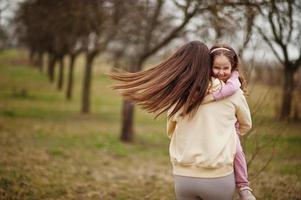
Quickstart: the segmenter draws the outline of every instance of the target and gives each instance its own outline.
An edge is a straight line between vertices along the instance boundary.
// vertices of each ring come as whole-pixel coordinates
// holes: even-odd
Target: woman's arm
[[[240,98],[238,103],[236,107],[236,114],[237,120],[239,124],[238,131],[239,134],[242,135],[246,134],[252,127],[252,123],[251,116],[250,112],[249,107],[246,100],[244,95],[241,93],[239,98]]]
[[[171,139],[172,136],[176,126],[176,121],[173,121],[169,119],[167,121],[167,134],[170,139]]]
[[[167,112],[167,136],[171,139],[172,136],[175,129],[177,123],[175,119],[176,115],[175,115],[170,118],[169,117],[170,114],[173,110],[175,106],[174,104]]]

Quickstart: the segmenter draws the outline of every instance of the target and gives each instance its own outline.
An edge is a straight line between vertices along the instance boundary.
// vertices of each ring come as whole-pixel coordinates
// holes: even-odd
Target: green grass
[[[154,115],[146,113],[139,108],[135,108],[135,141],[131,144],[122,143],[119,139],[122,99],[113,91],[108,86],[113,83],[104,73],[110,69],[99,57],[94,68],[91,102],[91,114],[85,115],[80,115],[81,87],[84,61],[82,56],[77,62],[75,80],[74,97],[72,101],[66,101],[64,91],[57,91],[55,84],[50,84],[45,73],[41,73],[26,60],[26,52],[18,50],[11,50],[0,53],[0,199],[103,199],[107,200],[174,199],[173,181],[168,154],[168,147],[169,141],[165,133],[165,120],[164,115],[153,121]],[[301,122],[279,122],[275,120],[281,92],[279,88],[270,88],[266,86],[257,84],[251,85],[251,90],[248,99],[250,107],[253,112],[253,129],[250,135],[243,138],[247,159],[251,159],[253,153],[257,151],[257,155],[250,165],[249,172],[252,186],[259,199],[301,199],[301,154]],[[273,159],[264,171],[257,175],[274,150]]]

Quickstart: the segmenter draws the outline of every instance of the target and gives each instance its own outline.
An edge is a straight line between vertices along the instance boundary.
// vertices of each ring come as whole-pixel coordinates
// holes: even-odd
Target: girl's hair
[[[241,83],[241,88],[245,93],[246,91],[246,79],[244,78],[242,70],[239,65],[239,59],[236,53],[233,48],[228,45],[224,44],[215,44],[217,45],[213,45],[210,50],[210,62],[211,66],[213,66],[213,62],[216,57],[222,55],[223,55],[226,57],[227,57],[231,64],[231,71],[232,71],[236,70],[240,72],[239,75],[239,80]]]
[[[192,41],[180,47],[173,55],[153,68],[144,71],[134,72],[134,73],[118,71],[109,73],[109,76],[114,79],[123,82],[112,86],[112,89],[119,90],[122,96],[126,99],[136,103],[149,112],[155,112],[159,111],[155,118],[169,109],[174,106],[173,110],[168,117],[172,117],[174,115],[181,109],[181,115],[193,114],[197,109],[206,94],[209,85],[211,73],[209,49],[205,44],[199,41]]]

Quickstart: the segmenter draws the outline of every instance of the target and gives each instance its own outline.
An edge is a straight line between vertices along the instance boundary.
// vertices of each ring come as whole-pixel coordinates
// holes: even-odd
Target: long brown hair
[[[155,116],[157,117],[175,105],[173,110],[168,117],[172,117],[176,113],[182,108],[181,115],[193,114],[195,112],[206,94],[210,79],[211,71],[209,49],[205,44],[199,41],[191,41],[181,47],[167,59],[156,66],[147,70],[133,73],[118,71],[108,74],[111,78],[123,82],[112,86],[113,89],[118,90],[122,96],[126,99],[136,103],[149,112],[160,112]]]
[[[241,88],[246,94],[246,87],[247,83],[245,78],[244,77],[242,69],[241,69],[239,60],[238,56],[233,48],[228,45],[224,44],[214,44],[210,49],[210,63],[212,67],[214,59],[218,56],[224,55],[228,59],[231,64],[231,70],[232,72],[235,70],[239,71],[239,80],[241,83]]]

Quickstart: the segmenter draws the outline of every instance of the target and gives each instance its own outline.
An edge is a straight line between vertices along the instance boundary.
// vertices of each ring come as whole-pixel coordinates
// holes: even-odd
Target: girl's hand
[[[213,93],[214,92],[212,88],[209,88],[207,91],[206,95],[209,95]]]
[[[206,95],[202,101],[201,105],[202,104],[204,104],[209,103],[214,101],[214,98],[212,94],[207,94],[209,95]]]

